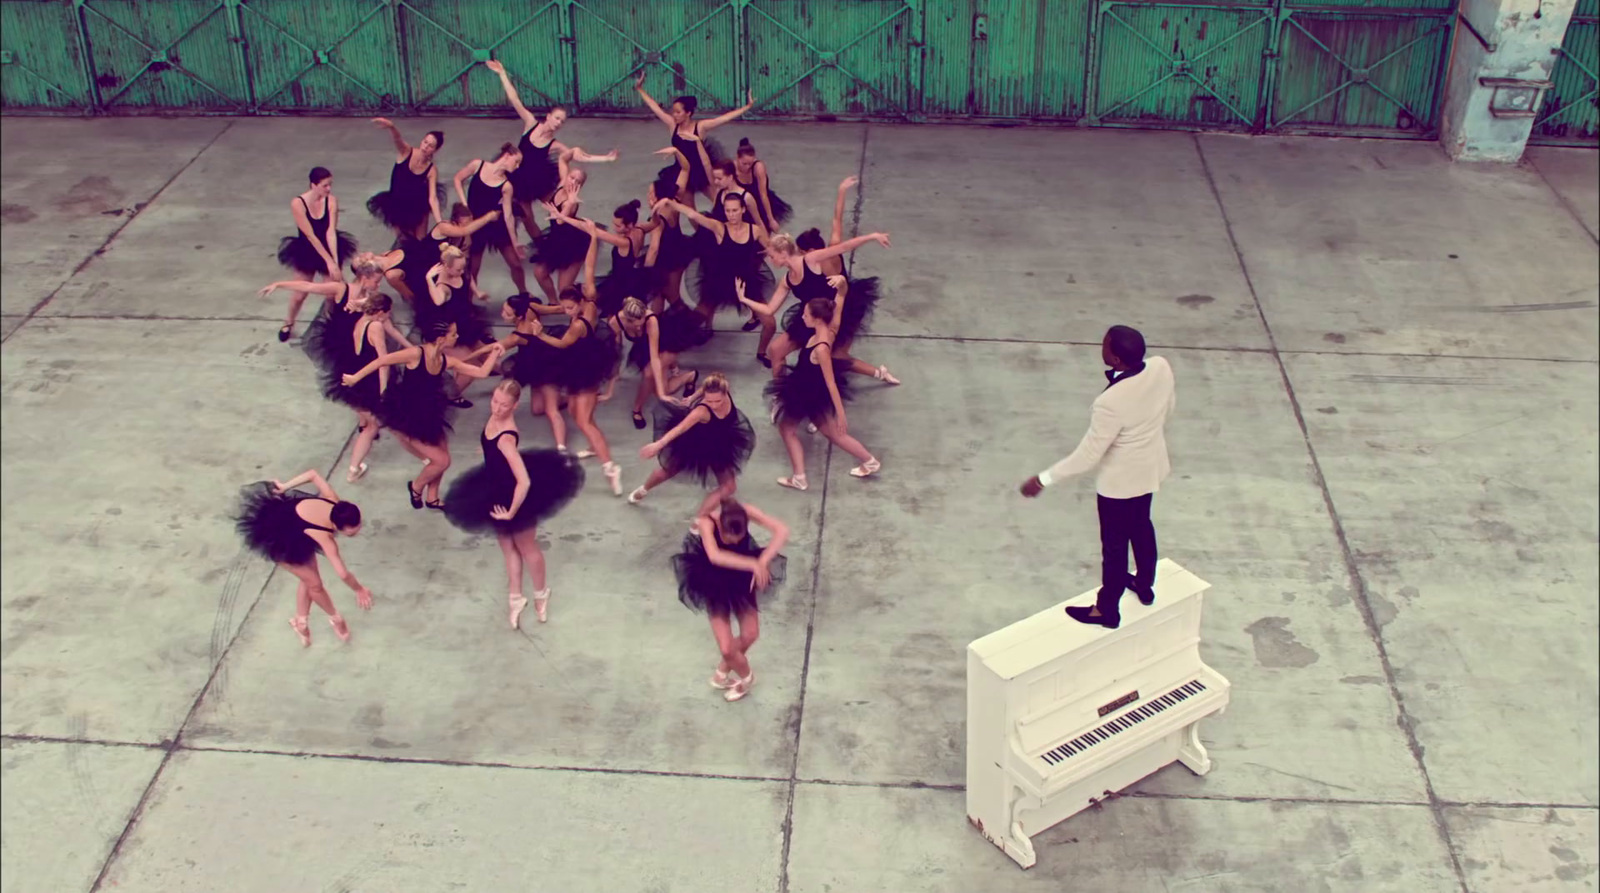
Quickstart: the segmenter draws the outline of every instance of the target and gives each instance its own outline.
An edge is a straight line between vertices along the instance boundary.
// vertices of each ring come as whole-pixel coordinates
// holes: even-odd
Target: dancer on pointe
[[[695,531],[685,536],[680,553],[671,558],[682,604],[694,610],[706,611],[721,658],[708,684],[724,692],[724,699],[732,703],[745,697],[756,680],[747,655],[759,637],[759,595],[781,585],[786,575],[786,556],[780,553],[790,534],[787,525],[756,507],[727,497],[708,513],[695,518]],[[756,543],[749,530],[752,522],[771,532],[765,547]],[[733,632],[732,619],[738,620],[739,634]]]
[[[358,249],[358,242],[349,233],[338,230],[338,203],[332,192],[332,174],[321,166],[312,168],[308,176],[310,188],[290,201],[291,210],[298,232],[281,240],[277,257],[280,263],[304,281],[315,281],[321,276],[333,281],[343,282],[342,265],[353,257]],[[297,291],[290,295],[285,324],[278,331],[278,340],[285,343],[291,337],[295,321],[307,296],[307,292]]]
[[[793,367],[784,367],[783,372],[766,385],[765,393],[774,400],[775,418],[791,461],[792,476],[777,479],[780,485],[802,491],[807,489],[804,450],[796,430],[802,422],[809,422],[835,445],[862,462],[849,473],[863,479],[877,472],[882,464],[848,430],[844,403],[851,398],[848,382],[842,375],[849,362],[831,358],[830,346],[834,333],[828,326],[835,313],[834,300],[829,298],[813,298],[805,304],[802,313],[812,333]],[[841,275],[829,280],[840,293],[848,284]]]
[[[494,160],[472,159],[454,176],[453,181],[459,201],[467,205],[474,219],[499,210],[501,225],[482,228],[471,241],[468,278],[474,282],[478,280],[484,253],[492,248],[500,254],[505,262],[514,285],[520,294],[528,292],[523,267],[525,252],[516,244],[512,176],[521,164],[522,157],[515,144],[503,143]],[[462,185],[470,175],[470,186]]]
[[[338,535],[354,537],[362,527],[362,514],[355,504],[343,501],[318,471],[310,469],[286,482],[260,482],[244,489],[235,527],[249,549],[271,560],[297,578],[296,611],[290,623],[304,647],[310,647],[309,612],[312,602],[323,610],[340,640],[350,640],[350,631],[323,584],[316,557],[319,552],[326,556],[336,575],[354,592],[361,610],[371,610],[372,594],[345,565],[335,540]],[[320,495],[314,496],[294,489],[305,483],[313,484]]]
[[[628,498],[629,504],[638,504],[656,487],[680,473],[691,473],[703,487],[715,480],[715,485],[699,507],[697,515],[706,515],[721,501],[732,497],[737,492],[737,476],[755,448],[755,432],[748,419],[733,403],[731,386],[723,373],[711,373],[692,395],[685,407],[663,402],[655,408],[654,440],[640,449],[641,459],[658,458],[659,466]]]
[[[676,362],[682,352],[704,345],[713,335],[708,321],[700,314],[680,303],[674,304],[661,313],[648,312],[642,301],[628,298],[613,320],[619,335],[625,335],[631,342],[627,362],[642,373],[632,412],[632,421],[637,430],[646,426],[643,410],[650,394],[665,402],[672,402],[669,393],[694,380],[694,374],[680,371]]]
[[[710,131],[736,119],[752,109],[755,103],[752,91],[747,91],[747,104],[714,119],[698,120],[694,118],[698,105],[696,97],[688,95],[678,97],[671,103],[670,110],[664,110],[644,89],[646,74],[642,69],[635,82],[635,89],[652,113],[671,129],[672,144],[681,152],[689,174],[687,193],[672,198],[686,201],[691,206],[697,205],[697,193],[712,199],[709,169],[726,156],[717,141],[706,136]],[[669,170],[662,170],[661,176],[666,176]]]
[[[439,496],[440,481],[451,464],[448,436],[452,428],[449,420],[450,406],[445,390],[444,374],[452,369],[477,380],[486,377],[502,352],[491,347],[482,363],[475,367],[449,356],[448,351],[457,343],[454,323],[425,330],[423,345],[401,350],[371,361],[358,372],[342,377],[345,387],[354,387],[363,379],[382,368],[403,365],[399,380],[387,386],[377,414],[380,422],[391,430],[405,449],[425,463],[415,480],[405,482],[413,509],[443,509]]]
[[[520,97],[502,63],[497,60],[486,60],[484,64],[498,76],[509,103],[522,122],[522,131],[516,146],[523,157],[522,164],[512,175],[516,213],[530,239],[536,241],[541,236],[533,214],[534,205],[552,200],[553,193],[565,181],[552,154],[564,154],[569,148],[556,139],[556,134],[570,118],[569,109],[559,104],[551,106],[542,121],[520,101]],[[594,156],[577,149],[572,157],[578,162],[599,162],[616,160],[615,150],[608,156]]]
[[[445,142],[444,131],[429,131],[415,148],[410,146],[389,118],[373,118],[372,123],[387,130],[392,138],[397,157],[391,172],[388,190],[373,195],[366,203],[368,212],[395,231],[400,240],[421,238],[428,226],[442,221],[440,207],[444,199],[444,190],[438,182],[434,157]]]
[[[534,588],[534,604],[539,623],[546,622],[550,589],[547,584],[545,557],[537,541],[537,524],[554,516],[581,491],[586,476],[577,459],[562,451],[543,449],[518,450],[520,437],[514,417],[522,389],[518,382],[507,380],[497,385],[490,402],[490,416],[479,437],[484,462],[455,478],[445,501],[445,517],[453,526],[470,533],[494,532],[504,557],[508,581],[508,618],[511,629],[519,628],[520,616],[529,601],[522,595],[522,576],[525,568]]]
[[[614,495],[621,495],[621,469],[613,460],[607,439],[593,419],[600,389],[612,376],[618,364],[618,342],[609,326],[600,325],[592,288],[585,290],[570,286],[560,294],[559,305],[571,321],[558,336],[545,332],[541,321],[535,316],[530,333],[550,351],[556,379],[543,396],[547,411],[555,398],[555,387],[559,386],[567,392],[575,423],[589,441],[591,450],[579,453],[579,458],[594,454],[601,460],[603,472]],[[559,417],[559,402],[554,413]]]

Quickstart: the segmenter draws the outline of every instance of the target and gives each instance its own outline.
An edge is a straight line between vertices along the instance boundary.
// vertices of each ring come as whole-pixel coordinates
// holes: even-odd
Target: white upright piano
[[[1161,559],[1157,567],[1154,605],[1146,607],[1129,590],[1120,602],[1121,625],[1116,631],[1079,623],[1064,613],[1066,605],[1093,605],[1099,587],[977,640],[968,645],[967,768],[966,800],[969,823],[1025,869],[1037,861],[1030,838],[1177,760],[1200,776],[1210,771],[1211,762],[1199,736],[1200,720],[1222,712],[1229,701],[1229,681],[1202,662],[1198,651],[1203,593],[1210,585],[1171,560]]]

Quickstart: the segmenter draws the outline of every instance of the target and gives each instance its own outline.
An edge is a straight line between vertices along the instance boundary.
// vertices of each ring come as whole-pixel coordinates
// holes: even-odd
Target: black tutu
[[[695,294],[699,307],[709,305],[713,311],[725,307],[744,308],[738,299],[734,284],[736,279],[745,282],[745,297],[760,304],[771,296],[775,282],[772,271],[764,261],[762,253],[738,246],[730,250],[727,245],[716,245],[714,233],[701,231],[707,237],[697,273]]]
[[[580,338],[567,348],[553,350],[557,353],[564,354],[558,367],[557,382],[570,393],[577,393],[598,390],[616,371],[620,347],[610,326],[602,322],[597,324],[595,332]]]
[[[509,374],[515,380],[526,387],[539,387],[545,385],[562,385],[563,368],[569,360],[568,355],[572,349],[556,348],[534,335],[518,335],[526,340],[511,359]],[[564,336],[567,326],[563,325],[545,326],[544,332],[554,338],[559,339]]]
[[[497,218],[474,232],[470,241],[470,252],[479,253],[491,251],[498,252],[506,246],[511,244],[511,239],[508,233],[504,220]]]
[[[596,280],[595,287],[599,314],[603,317],[613,316],[620,312],[626,298],[633,297],[645,302],[649,299],[652,288],[648,269],[638,265],[625,265],[620,269],[614,264],[611,271]]]
[[[735,407],[726,419],[718,419],[713,415],[708,421],[693,425],[658,454],[658,462],[665,471],[693,475],[702,486],[714,486],[720,473],[738,474],[754,450],[756,434],[747,417]],[[658,402],[653,411],[653,436],[657,441],[678,425],[692,409]]]
[[[768,191],[771,202],[770,212],[775,221],[781,226],[790,220],[793,212],[792,206],[778,194],[770,190],[770,185]],[[760,200],[758,192],[758,201]]]
[[[657,315],[659,330],[659,351],[663,354],[678,354],[703,345],[712,338],[714,331],[702,315],[678,302]],[[650,354],[648,332],[641,332],[639,338],[633,341],[628,354],[628,361],[634,368],[642,370],[650,366]]]
[[[689,176],[687,188],[690,192],[703,192],[709,185],[709,171],[694,160],[689,165]],[[701,142],[703,143],[712,169],[727,158],[726,154],[719,141],[714,137],[702,137]],[[657,179],[676,179],[679,167],[676,161],[658,171]]]
[[[584,487],[585,473],[578,460],[571,454],[551,449],[525,449],[519,451],[530,479],[530,487],[516,515],[508,521],[494,520],[490,514],[496,505],[509,507],[514,494],[515,479],[485,462],[457,476],[445,491],[443,513],[453,526],[470,533],[515,533],[531,528],[559,513]]]
[[[424,367],[425,357],[415,369],[408,370],[401,366],[391,366],[391,380],[378,409],[378,418],[385,426],[418,442],[429,444],[440,444],[445,442],[453,428],[450,422],[452,411],[444,386],[444,379],[448,372],[431,376]]]
[[[366,203],[367,211],[386,226],[396,229],[409,236],[431,219],[432,211],[426,200],[425,187],[420,201],[386,190],[370,197]],[[448,194],[443,183],[436,183],[436,197],[442,213],[447,213],[450,206]]]
[[[847,343],[868,330],[875,306],[880,296],[878,292],[879,280],[877,276],[850,281],[844,304],[840,327],[835,337],[835,343]],[[802,319],[803,302],[796,302],[785,311],[782,321],[783,330],[795,345],[803,345],[811,338],[811,330]]]
[[[729,616],[759,608],[758,597],[767,597],[776,591],[786,577],[786,556],[780,554],[773,557],[768,567],[772,583],[759,594],[751,592],[752,576],[751,572],[721,567],[712,563],[707,554],[701,536],[691,533],[683,540],[682,551],[670,559],[679,587],[679,599],[686,607],[713,615]],[[747,533],[743,544],[723,545],[724,550],[756,558],[762,550]]]
[[[656,231],[661,241],[652,270],[658,275],[686,269],[696,257],[696,247],[691,237],[684,234],[679,225],[663,223],[661,227]]]
[[[430,296],[425,292],[419,295],[414,305],[416,327],[420,337],[425,337],[431,326],[454,323],[457,327],[458,343],[465,347],[480,345],[493,340],[492,321],[490,313],[486,306],[472,299],[468,283],[464,281],[462,286],[454,290],[452,295],[443,305],[435,304]]]
[[[376,413],[381,405],[380,375],[377,371],[364,378],[353,387],[345,387],[342,376],[358,372],[370,362],[365,351],[356,351],[353,347],[354,332],[364,315],[340,308],[324,309],[309,325],[303,337],[303,348],[315,367],[324,397],[357,410]]]
[[[271,482],[257,482],[242,489],[240,496],[240,505],[235,515],[236,529],[250,550],[272,561],[292,565],[305,565],[313,562],[322,548],[305,533],[306,523],[297,515],[296,507],[299,502],[312,497],[308,494],[291,490],[277,495]]]
[[[773,400],[780,420],[820,424],[836,412],[825,381],[819,368],[811,364],[802,356],[797,365],[787,367],[765,385],[764,394]],[[851,364],[849,360],[833,359],[835,382],[842,402],[849,402],[852,398],[847,372]]]
[[[547,270],[554,271],[564,269],[574,264],[580,264],[585,260],[591,240],[589,233],[573,225],[556,223],[544,230],[532,246],[529,263],[543,265]]]
[[[308,278],[327,272],[324,260],[303,233],[281,239],[277,258],[283,266]],[[346,231],[337,231],[335,258],[342,269],[358,251],[358,243],[355,237]]]
[[[547,201],[560,185],[558,160],[551,156],[548,145],[541,153],[535,146],[532,152],[524,151],[521,165],[511,174],[514,201],[519,203]]]

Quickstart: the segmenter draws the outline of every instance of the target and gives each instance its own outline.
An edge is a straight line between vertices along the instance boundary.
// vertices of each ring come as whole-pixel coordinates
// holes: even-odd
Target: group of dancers
[[[415,146],[386,118],[373,119],[392,138],[395,156],[388,189],[367,201],[367,209],[397,236],[386,253],[361,252],[355,238],[338,228],[339,208],[328,169],[312,168],[308,189],[289,202],[297,233],[282,240],[277,258],[296,277],[267,285],[259,294],[291,293],[279,341],[292,339],[298,314],[309,294],[325,300],[301,338],[326,398],[353,409],[358,426],[346,479],[352,485],[366,475],[373,445],[385,430],[423,465],[405,489],[413,510],[437,510],[459,530],[496,536],[508,571],[508,624],[519,629],[526,571],[538,622],[547,622],[551,591],[536,530],[584,489],[583,459],[597,458],[612,495],[622,496],[622,470],[594,416],[597,404],[612,399],[625,363],[639,372],[631,422],[654,435],[638,452],[658,465],[626,499],[634,505],[675,475],[690,476],[709,489],[672,564],[683,604],[707,614],[721,657],[709,681],[729,702],[744,698],[755,680],[747,655],[759,636],[759,599],[784,581],[789,528],[779,519],[736,497],[738,477],[757,439],[724,374],[683,368],[684,356],[709,342],[719,309],[748,310],[744,332],[760,331],[756,360],[773,371],[764,391],[792,468],[777,484],[804,492],[808,487],[802,426],[857,458],[852,476],[874,476],[882,465],[847,427],[851,374],[898,385],[890,371],[852,356],[852,342],[866,329],[879,296],[877,279],[848,277],[843,258],[867,243],[891,245],[884,232],[844,239],[843,214],[854,176],[839,183],[829,238],[812,228],[793,238],[782,230],[792,214],[748,138],[730,160],[710,132],[739,118],[753,102],[714,118],[698,119],[696,97],[683,95],[664,108],[645,90],[643,73],[634,84],[644,103],[670,130],[670,145],[656,152],[671,159],[637,199],[615,208],[609,226],[580,214],[589,165],[616,161],[616,151],[597,156],[556,139],[569,114],[557,105],[541,118],[526,108],[500,63],[489,61],[523,127],[491,157],[470,159],[451,179],[457,201],[450,204],[435,164],[446,134],[431,130]],[[363,514],[315,470],[247,487],[237,524],[247,546],[293,573],[299,584],[292,626],[303,645],[310,646],[309,606],[321,607],[341,641],[351,634],[321,581],[319,552],[367,610],[373,597],[342,561],[336,538],[359,533]],[[500,374],[479,439],[483,462],[449,481],[451,414],[474,405],[464,394],[472,381]],[[512,331],[497,340],[478,276],[491,248],[501,256],[518,291],[499,310]],[[515,414],[525,390],[532,415],[547,418],[555,448],[523,448]],[[409,339],[395,324],[387,285],[409,306],[414,324]],[[575,453],[567,449],[567,412],[589,446]],[[598,259],[609,247],[610,271],[598,276]],[[526,266],[531,266],[540,296],[528,292]],[[769,532],[764,546],[751,535],[756,526]]]

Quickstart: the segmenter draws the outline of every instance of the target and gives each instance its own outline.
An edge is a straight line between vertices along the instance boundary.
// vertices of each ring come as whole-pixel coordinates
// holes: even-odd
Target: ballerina
[[[791,462],[792,476],[777,479],[780,485],[802,491],[807,489],[804,451],[796,429],[801,422],[810,422],[824,437],[863,463],[849,471],[852,476],[864,478],[877,472],[882,465],[857,439],[849,434],[844,404],[852,396],[842,370],[848,362],[831,358],[830,346],[834,333],[828,326],[836,311],[831,298],[813,298],[804,305],[802,315],[813,332],[792,367],[785,367],[780,375],[768,382],[764,392],[774,400],[774,415]],[[846,285],[843,276],[831,279],[841,293]]]
[[[753,108],[755,103],[753,91],[747,91],[747,101],[745,105],[712,119],[698,121],[694,118],[698,105],[696,97],[688,95],[678,97],[671,103],[670,110],[664,110],[644,89],[646,74],[642,69],[635,82],[635,89],[652,113],[671,128],[672,144],[681,152],[689,173],[688,194],[672,198],[686,198],[691,207],[697,204],[695,194],[702,194],[711,199],[709,172],[710,167],[723,159],[726,155],[715,140],[707,137],[707,133],[738,118]],[[685,131],[694,135],[695,139],[686,138]]]
[[[554,192],[551,201],[542,204],[550,216],[549,225],[530,249],[529,257],[536,279],[550,304],[556,303],[559,293],[575,283],[589,244],[588,233],[571,223],[581,203],[581,190],[587,179],[587,172],[571,166],[570,162],[579,150],[569,148],[561,153],[558,162],[562,185]]]
[[[590,239],[584,264],[585,294],[592,295],[602,317],[613,317],[620,309],[625,298],[634,297],[644,300],[648,295],[647,272],[640,263],[644,250],[646,231],[637,224],[641,202],[635,199],[614,209],[613,229],[609,231],[590,220],[583,218],[569,218],[558,210],[552,213],[552,224],[557,220],[577,228],[588,234]],[[611,247],[611,269],[605,276],[596,279],[595,270],[598,242],[604,241]]]
[[[650,234],[650,243],[645,252],[643,263],[651,293],[649,303],[653,311],[660,312],[665,305],[676,305],[682,302],[681,284],[684,271],[695,258],[695,248],[691,239],[682,232],[680,218],[676,209],[660,205],[661,200],[682,194],[687,185],[689,170],[682,152],[672,146],[654,154],[671,154],[679,160],[679,167],[666,169],[647,188],[648,207],[652,208],[650,221],[641,227]]]
[[[655,410],[654,440],[640,449],[640,457],[646,459],[657,458],[660,464],[628,498],[629,504],[638,504],[656,487],[684,471],[694,475],[702,487],[715,480],[715,484],[698,509],[697,516],[709,513],[717,503],[734,495],[737,490],[737,476],[754,449],[755,433],[748,419],[734,404],[730,384],[723,373],[710,373],[687,401],[687,407],[663,402]]]
[[[470,255],[472,235],[501,217],[501,211],[496,209],[474,218],[468,205],[458,202],[452,205],[450,219],[435,224],[419,238],[402,240],[399,252],[401,256],[399,264],[386,272],[386,277],[397,293],[415,308],[417,297],[430,297],[425,275],[440,261],[441,251],[447,245],[451,245]],[[474,277],[468,276],[464,279],[475,300],[485,300],[489,295],[478,287]]]
[[[291,211],[298,233],[281,239],[277,256],[280,263],[305,281],[314,281],[324,276],[331,281],[343,281],[341,268],[357,251],[358,243],[351,234],[337,229],[338,203],[332,192],[332,174],[325,168],[319,166],[311,169],[308,176],[310,188],[290,201]],[[296,318],[307,296],[306,292],[296,291],[290,295],[285,324],[278,331],[278,340],[285,343],[291,336]]]
[[[493,341],[492,325],[483,308],[474,301],[465,284],[466,257],[457,247],[446,245],[440,249],[440,259],[426,275],[429,300],[415,305],[417,329],[423,331],[449,323],[455,325],[457,333],[456,344],[448,350],[449,355],[459,360],[480,346]],[[464,396],[470,378],[458,369],[454,382],[459,396],[449,402],[456,408],[469,408],[474,404]]]
[[[762,260],[768,238],[759,224],[744,217],[745,205],[742,196],[730,195],[722,203],[727,222],[702,215],[691,208],[672,200],[664,200],[660,206],[674,208],[709,234],[708,239],[714,239],[702,254],[698,280],[696,311],[710,323],[720,307],[739,304],[734,282],[741,280],[758,287],[749,290],[764,295],[773,281],[773,275]]]
[[[450,322],[424,331],[425,343],[376,358],[356,373],[343,375],[343,385],[353,387],[369,375],[385,367],[403,365],[399,380],[386,387],[377,414],[378,420],[393,432],[404,448],[425,463],[415,480],[405,482],[412,508],[444,508],[439,499],[440,480],[451,464],[448,436],[452,428],[449,419],[450,405],[444,389],[443,375],[451,369],[476,380],[486,377],[501,352],[492,348],[479,366],[471,366],[447,354],[456,342],[456,326]]]
[[[680,553],[671,558],[681,601],[687,608],[706,611],[721,658],[708,684],[722,691],[726,700],[734,703],[747,695],[755,680],[747,655],[759,637],[759,596],[781,585],[786,575],[786,556],[780,553],[790,534],[787,525],[750,504],[742,504],[729,497],[695,519],[695,531],[685,536]],[[770,531],[769,543],[762,548],[748,532],[752,522]],[[734,617],[740,624],[737,636],[731,627]]]
[[[286,482],[262,482],[245,488],[235,526],[248,548],[293,574],[297,578],[296,612],[290,623],[304,647],[310,647],[309,610],[313,602],[324,611],[337,636],[343,641],[350,640],[350,631],[323,584],[316,556],[319,552],[327,558],[335,574],[355,593],[360,609],[371,610],[372,596],[343,562],[335,536],[354,537],[362,527],[362,514],[355,504],[343,501],[317,470],[308,470]],[[318,492],[316,497],[295,489],[304,483],[312,483]]]
[[[556,386],[566,389],[575,423],[589,441],[591,450],[580,453],[579,459],[590,453],[601,459],[603,472],[614,495],[621,495],[621,469],[613,460],[607,439],[593,420],[600,387],[613,376],[619,353],[611,328],[598,325],[598,314],[592,289],[584,290],[569,286],[559,297],[560,307],[571,321],[558,336],[545,332],[542,322],[535,316],[530,327],[530,334],[553,352],[559,352],[559,359],[553,357],[554,383],[544,385],[543,399],[548,416],[554,403],[554,417],[559,417],[560,408]]]
[[[618,335],[624,335],[632,343],[627,355],[627,362],[642,373],[632,412],[633,427],[642,430],[647,424],[642,412],[650,394],[665,402],[671,402],[670,392],[693,380],[693,373],[679,372],[676,362],[680,353],[705,344],[713,335],[709,324],[700,314],[680,303],[673,305],[661,313],[649,312],[639,299],[626,299],[622,309],[612,320]]]
[[[468,278],[477,282],[484,253],[492,248],[499,252],[506,264],[511,278],[519,293],[526,293],[527,288],[523,265],[526,253],[516,243],[512,176],[521,164],[522,157],[515,144],[503,143],[493,161],[473,158],[453,178],[457,196],[469,209],[475,219],[498,209],[502,226],[485,227],[471,240]],[[462,185],[470,174],[470,187]]]
[[[747,138],[741,138],[736,151],[734,183],[754,197],[758,203],[758,217],[770,233],[780,232],[781,226],[789,220],[792,214],[792,206],[771,190],[767,165],[757,157],[756,149]]]
[[[576,459],[562,451],[542,449],[518,450],[520,437],[514,415],[522,391],[518,382],[506,380],[497,385],[490,402],[490,416],[479,437],[483,463],[458,476],[449,488],[444,507],[445,518],[454,526],[469,533],[494,532],[504,558],[508,581],[508,618],[511,628],[519,629],[520,615],[529,602],[522,594],[522,575],[525,568],[534,587],[534,604],[539,623],[547,622],[547,605],[552,592],[547,584],[545,558],[537,539],[537,524],[554,516],[581,491],[586,475]]]
[[[394,230],[401,239],[419,239],[430,220],[434,223],[441,222],[440,204],[444,193],[437,180],[437,171],[434,161],[436,153],[444,145],[445,135],[441,130],[428,131],[416,147],[411,147],[391,120],[380,117],[372,119],[372,123],[387,130],[392,138],[397,157],[391,172],[388,190],[373,195],[366,203],[368,212]]]

